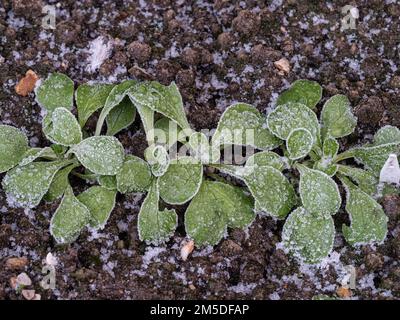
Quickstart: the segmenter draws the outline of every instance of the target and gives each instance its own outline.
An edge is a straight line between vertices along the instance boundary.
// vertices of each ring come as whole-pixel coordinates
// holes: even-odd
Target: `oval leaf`
[[[323,127],[323,132],[324,136],[328,135],[334,138],[338,138],[346,136],[352,133],[356,126],[357,122],[357,118],[353,114],[350,106],[350,102],[346,96],[342,95],[335,95],[325,102],[321,114],[321,119]]]
[[[90,213],[90,218],[89,223],[92,228],[99,229],[103,229],[105,226],[115,205],[116,191],[109,190],[103,187],[99,186],[94,186],[84,191],[84,192],[77,196],[77,198],[80,202],[86,206]]]
[[[253,211],[253,201],[247,196],[243,192],[240,188],[235,187],[219,182],[203,181],[199,191],[188,206],[185,215],[185,228],[188,235],[195,240],[196,245],[215,245],[220,241],[226,232],[227,227],[238,228],[243,228],[251,224],[254,219],[255,215]]]
[[[377,190],[378,180],[373,174],[365,170],[358,168],[341,165],[338,166],[338,171],[348,177],[357,184],[360,189],[370,195],[375,194]]]
[[[142,204],[138,217],[138,231],[140,240],[157,245],[168,240],[174,233],[177,225],[177,216],[174,210],[169,210],[159,211],[159,194],[157,182],[158,181],[154,180],[145,199]]]
[[[29,207],[36,207],[48,190],[53,179],[57,171],[68,163],[60,161],[56,161],[54,162],[34,162],[24,166],[14,168],[7,173],[2,182],[3,188],[7,194],[8,200],[20,206]]]
[[[56,108],[51,114],[51,123],[44,121],[47,122],[44,126],[43,130],[47,138],[54,143],[65,146],[71,146],[79,143],[82,139],[82,133],[81,128],[74,115],[68,110],[64,108]]]
[[[37,159],[42,158],[50,160],[55,160],[59,157],[57,155],[51,147],[46,147],[44,148],[31,148],[25,152],[25,153],[22,159],[18,165],[22,166],[26,165],[36,160]]]
[[[36,92],[36,98],[39,105],[49,111],[53,111],[57,108],[62,107],[66,108],[70,110],[73,106],[74,84],[72,80],[67,76],[63,74],[59,73],[53,73],[45,80],[41,83]]]
[[[373,198],[351,183],[348,179],[345,178],[340,181],[345,185],[347,193],[346,210],[350,216],[351,223],[350,227],[343,225],[342,228],[343,234],[347,242],[353,245],[377,243],[381,243],[385,240],[387,233],[387,223],[388,219],[382,208]]]
[[[308,212],[313,213],[329,215],[333,215],[339,210],[341,203],[341,199],[338,187],[334,180],[324,173],[320,171],[308,168],[302,165],[298,164],[297,167],[300,173],[299,193],[304,207]]]
[[[64,168],[63,168],[56,173],[53,179],[47,192],[44,197],[44,200],[51,202],[57,199],[63,195],[66,189],[70,186],[68,177],[71,171],[79,165],[76,164],[72,164],[68,166]]]
[[[167,171],[163,176],[159,177],[158,183],[159,183],[160,196],[166,203],[173,204],[184,204],[196,195],[201,185],[203,174],[203,165],[191,157],[181,157],[176,160],[171,161]]]
[[[114,175],[118,173],[124,162],[124,150],[122,145],[116,138],[109,136],[96,136],[87,138],[73,148],[69,151],[74,153],[83,166],[96,174],[103,175]]]
[[[1,153],[0,162],[0,173],[5,172],[17,165],[21,160],[28,149],[28,141],[26,135],[16,128],[11,126],[5,125],[0,125],[0,155]]]
[[[107,135],[111,136],[116,134],[122,130],[126,128],[134,122],[136,114],[136,109],[130,100],[127,96],[126,98],[122,100],[120,104],[113,108],[107,116],[106,118],[107,128]]]
[[[311,109],[304,105],[299,103],[288,103],[290,104],[280,105],[268,115],[267,119],[268,127],[271,131],[274,134],[278,137],[283,140],[287,140],[291,132],[296,129],[301,128],[308,130],[311,134],[315,141],[319,134],[319,125],[318,120],[315,113]]]
[[[238,103],[232,105],[225,110],[220,119],[216,130],[212,138],[212,144],[215,145],[231,144],[236,145],[247,145],[264,150],[270,150],[275,148],[280,145],[281,141],[277,138],[267,129],[265,117],[254,107],[251,105],[243,103]]]
[[[82,128],[85,125],[90,116],[95,112],[100,109],[105,105],[106,100],[114,85],[108,84],[95,84],[91,85],[87,84],[81,84],[76,91],[76,100],[78,115],[79,123]]]
[[[191,152],[193,157],[198,160],[205,164],[217,163],[220,158],[220,151],[219,146],[215,145],[210,145],[207,137],[204,133],[196,132],[190,136],[189,141],[189,146],[192,152]]]
[[[310,213],[305,209],[301,207],[291,213],[284,225],[282,233],[282,238],[284,246],[288,249],[291,254],[308,264],[315,264],[320,262],[329,255],[333,247],[335,232],[334,223],[331,216]]]
[[[308,80],[297,80],[292,83],[291,87],[280,95],[277,100],[277,105],[281,105],[293,102],[300,103],[304,104],[304,105],[313,110],[322,97],[322,88],[317,82]]]
[[[66,191],[64,196],[59,206],[53,216],[50,223],[50,231],[52,235],[58,243],[70,243],[76,240],[80,233],[82,229],[86,226],[89,221],[90,217],[90,213],[86,206],[81,203],[74,195],[72,190],[73,189],[69,187]]]
[[[121,169],[116,176],[117,186],[118,191],[122,193],[137,192],[143,192],[147,191],[151,183],[152,178],[150,169],[148,164],[143,160],[135,156],[129,155],[126,159]]]
[[[314,143],[313,137],[308,129],[298,128],[300,129],[295,129],[291,131],[286,142],[286,145],[289,156],[290,159],[294,160],[305,157],[311,150]]]

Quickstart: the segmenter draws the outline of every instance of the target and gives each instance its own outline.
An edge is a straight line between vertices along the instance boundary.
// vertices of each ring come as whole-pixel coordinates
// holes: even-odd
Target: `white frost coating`
[[[383,182],[390,183],[399,184],[400,180],[400,169],[398,161],[396,154],[390,154],[387,160],[382,168],[380,172],[380,176],[379,181],[381,183],[385,183]]]
[[[88,64],[87,69],[88,72],[92,73],[98,69],[107,58],[109,58],[113,45],[114,44],[110,41],[101,36],[98,37],[89,43],[89,51],[90,55],[87,60]]]

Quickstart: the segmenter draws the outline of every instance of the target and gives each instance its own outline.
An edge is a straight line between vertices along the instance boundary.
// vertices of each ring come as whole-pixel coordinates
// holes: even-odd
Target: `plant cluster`
[[[175,84],[164,86],[156,82],[140,82],[128,80],[116,85],[106,84],[81,84],[74,93],[74,83],[66,75],[54,73],[36,88],[36,100],[46,112],[42,125],[43,133],[53,145],[42,148],[30,148],[25,134],[12,126],[0,125],[0,172],[7,172],[1,183],[10,203],[25,207],[36,207],[41,200],[50,201],[63,198],[51,219],[50,232],[58,243],[74,242],[84,227],[98,229],[104,227],[114,207],[117,193],[143,192],[147,194],[138,213],[138,228],[140,240],[156,244],[166,241],[174,234],[177,224],[177,215],[174,209],[160,208],[160,204],[181,205],[190,202],[185,213],[185,226],[187,234],[198,246],[218,244],[229,228],[247,228],[258,214],[285,220],[282,236],[284,246],[295,256],[308,263],[317,263],[329,254],[333,246],[335,230],[332,216],[339,211],[342,201],[337,182],[341,182],[346,192],[346,208],[352,224],[342,226],[344,238],[352,245],[384,241],[387,231],[387,217],[374,198],[379,172],[390,153],[398,153],[400,144],[400,129],[390,126],[382,127],[376,134],[372,143],[339,153],[340,146],[337,140],[352,133],[357,123],[349,102],[345,95],[335,95],[324,103],[319,121],[315,109],[322,96],[322,87],[314,81],[299,80],[279,96],[276,108],[265,117],[253,106],[243,103],[233,104],[224,112],[210,140],[204,133],[192,130],[185,115],[181,96]],[[149,143],[143,159],[126,153],[115,135],[133,123],[138,112]],[[228,164],[221,160],[223,150],[232,145],[248,146],[259,151],[248,157],[244,165]],[[70,174],[94,184],[79,195],[75,195],[69,181]],[[92,136],[86,129],[88,120],[95,112],[99,113],[95,132]],[[243,181],[245,187],[234,186],[223,178],[230,175]],[[349,157],[364,165],[364,169],[340,163]],[[172,155],[171,150],[178,145],[184,146],[189,153]],[[217,168],[223,175],[204,174]],[[72,114],[75,100],[77,117]],[[210,166],[212,170],[205,171],[203,166]]]

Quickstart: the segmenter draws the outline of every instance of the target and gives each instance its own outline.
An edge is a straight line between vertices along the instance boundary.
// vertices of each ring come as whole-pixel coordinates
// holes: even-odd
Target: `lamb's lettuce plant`
[[[314,81],[298,80],[278,98],[276,108],[265,116],[250,104],[236,103],[225,110],[212,137],[192,129],[186,117],[181,96],[175,83],[165,86],[153,81],[143,82],[128,80],[116,85],[104,84],[81,84],[74,93],[73,81],[61,74],[53,74],[41,83],[36,92],[37,101],[46,112],[43,121],[43,133],[54,144],[44,148],[30,148],[25,134],[17,129],[6,125],[0,125],[0,172],[7,172],[2,185],[11,203],[27,207],[37,206],[41,200],[50,201],[63,198],[51,220],[51,232],[58,243],[72,243],[85,227],[99,229],[105,226],[115,205],[117,192],[124,193],[137,192],[146,193],[138,215],[138,228],[140,240],[155,244],[166,241],[174,234],[178,219],[177,213],[171,206],[188,204],[185,214],[185,226],[187,234],[198,246],[218,244],[229,228],[246,228],[254,221],[256,214],[285,220],[282,236],[283,243],[289,252],[307,263],[318,263],[332,251],[335,235],[333,217],[341,208],[342,200],[338,182],[342,183],[346,196],[346,207],[351,223],[342,227],[344,237],[352,245],[384,241],[387,231],[387,218],[376,200],[377,177],[389,154],[398,154],[400,147],[400,130],[388,125],[377,132],[372,143],[341,152],[338,139],[352,133],[357,123],[348,100],[344,95],[333,96],[324,103],[319,121],[315,111],[322,97],[322,87]],[[127,154],[115,135],[133,123],[136,113],[140,116],[148,145],[142,158]],[[259,152],[247,155],[242,165],[239,161],[227,163],[229,150],[236,146],[244,146]],[[76,196],[69,182],[72,175],[91,183],[90,187]],[[99,113],[94,135],[90,134],[86,124],[95,113]],[[353,157],[364,169],[341,162]],[[227,174],[241,180],[234,185],[226,179]],[[214,169],[223,174],[217,176]],[[77,111],[72,110],[75,102]],[[179,147],[179,152],[171,152]]]

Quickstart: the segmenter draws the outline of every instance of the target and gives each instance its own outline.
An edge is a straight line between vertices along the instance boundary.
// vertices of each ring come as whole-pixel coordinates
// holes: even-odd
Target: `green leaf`
[[[311,213],[330,215],[334,214],[339,210],[341,203],[341,199],[337,184],[333,179],[323,172],[305,167],[304,165],[297,164],[296,166],[300,173],[299,192],[304,208]]]
[[[341,165],[339,165],[338,168],[339,173],[343,174],[348,177],[357,184],[360,189],[370,195],[374,195],[377,191],[378,179],[371,173],[362,169]]]
[[[54,162],[34,162],[24,166],[20,167],[19,166],[14,168],[7,173],[2,182],[3,188],[7,195],[9,200],[20,206],[29,207],[36,207],[48,190],[53,179],[57,171],[64,166],[68,164],[68,162],[62,161],[56,161]]]
[[[11,126],[5,125],[0,125],[0,173],[5,172],[17,165],[21,160],[28,149],[28,141],[26,135],[16,128]]]
[[[341,181],[345,185],[347,193],[346,210],[350,216],[351,223],[350,227],[343,225],[342,230],[346,241],[353,245],[377,243],[381,243],[385,240],[387,233],[387,223],[388,219],[382,208],[373,198],[350,182],[348,179],[342,177]]]
[[[149,163],[152,174],[157,177],[162,176],[166,172],[168,168],[170,163],[170,159],[167,150],[163,147],[159,145],[158,146],[154,145],[150,145],[145,151],[144,153],[146,161]]]
[[[288,137],[286,141],[286,146],[290,159],[294,160],[302,158],[306,156],[311,150],[314,143],[314,139],[312,135],[309,130],[301,128],[292,130]]]
[[[90,116],[95,112],[100,109],[105,105],[106,100],[114,86],[110,84],[95,84],[91,85],[87,84],[81,84],[76,91],[76,100],[78,115],[79,123],[82,128],[85,125]]]
[[[79,143],[82,139],[82,133],[81,128],[78,122],[73,114],[68,110],[64,108],[56,108],[51,114],[51,123],[48,117],[44,120],[44,124],[43,131],[48,139],[54,143],[65,146],[71,146]]]
[[[321,115],[321,119],[323,127],[323,136],[329,135],[334,138],[338,138],[346,136],[352,133],[356,126],[357,122],[357,118],[353,114],[350,106],[350,102],[346,96],[342,95],[335,95],[325,102],[322,111]]]
[[[189,146],[192,152],[192,156],[200,161],[204,164],[209,164],[218,162],[220,158],[220,150],[218,145],[210,145],[209,141],[207,137],[204,133],[196,132],[190,136],[189,141]]]
[[[58,243],[70,243],[76,240],[83,228],[88,224],[90,217],[90,213],[87,207],[79,201],[74,195],[71,186],[65,192],[64,196],[59,206],[53,216],[50,223],[50,231],[52,235]]]
[[[124,150],[122,145],[115,137],[107,136],[93,136],[95,137],[90,137],[84,140],[77,145],[71,148],[70,152],[74,153],[83,166],[96,174],[103,175],[114,175],[118,173],[124,162]]]
[[[114,135],[126,128],[134,122],[136,114],[136,109],[128,97],[122,100],[120,104],[113,108],[107,116],[106,118],[107,128],[107,135]]]
[[[107,116],[111,111],[114,108],[120,104],[126,96],[130,88],[131,88],[137,85],[137,81],[133,80],[127,80],[113,87],[109,94],[107,98],[104,106],[100,114],[96,127],[96,131],[95,135],[100,135],[102,127]]]
[[[31,148],[29,149],[25,152],[23,157],[19,164],[21,166],[27,165],[37,159],[41,158],[51,160],[55,160],[59,157],[57,155],[51,147],[46,147],[44,148]]]
[[[115,175],[102,175],[97,178],[99,184],[109,190],[117,190],[117,180]],[[122,171],[122,168],[121,169]]]
[[[132,155],[127,156],[123,165],[121,169],[116,176],[117,186],[117,190],[122,193],[137,192],[144,192],[148,190],[150,186],[152,179],[151,172],[148,164],[142,159]]]
[[[338,165],[331,163],[332,162],[328,159],[324,158],[314,162],[313,169],[321,171],[328,175],[330,177],[332,177],[337,173],[338,169]]]
[[[174,233],[177,225],[177,216],[174,210],[169,210],[159,211],[159,192],[157,182],[157,180],[153,180],[153,182],[146,197],[143,202],[138,217],[138,231],[140,240],[157,245],[168,240]]]
[[[187,209],[185,215],[185,228],[188,235],[195,240],[196,245],[215,245],[220,241],[226,232],[227,227],[236,228],[244,228],[251,224],[255,217],[253,210],[253,202],[250,197],[246,196],[240,188],[234,187],[224,183],[207,181],[203,181],[199,191],[192,200]]]
[[[136,107],[139,114],[145,131],[146,137],[146,139],[149,145],[151,145],[155,142],[154,131],[154,111],[151,109],[143,105],[135,104]]]
[[[186,203],[196,195],[200,187],[203,176],[203,165],[191,157],[184,156],[174,160],[172,160],[165,174],[158,178],[160,196],[166,203],[178,205]]]
[[[374,136],[373,146],[374,145],[375,146],[393,143],[399,144],[400,142],[400,130],[396,127],[388,125],[386,125],[378,130]]]
[[[332,159],[335,158],[338,152],[339,148],[339,143],[333,138],[329,137],[325,139],[323,145],[323,156],[326,158]]]
[[[40,106],[51,112],[57,108],[62,107],[70,110],[73,106],[74,86],[73,81],[67,76],[63,74],[59,73],[53,73],[45,80],[41,83],[36,92],[36,99]]]
[[[290,88],[282,93],[277,100],[277,105],[282,105],[293,102],[297,103],[301,103],[305,105],[310,109],[314,109],[317,104],[322,98],[322,88],[317,82],[308,80],[298,80],[293,82]]]
[[[212,138],[212,144],[217,146],[225,144],[242,145],[248,145],[259,149],[266,150],[274,149],[281,144],[281,141],[277,138],[267,129],[265,117],[254,107],[248,104],[242,103],[238,103],[232,105],[225,110],[220,119],[216,130]]]
[[[281,219],[285,218],[295,204],[296,200],[295,192],[293,187],[284,175],[277,169],[268,165],[253,165],[254,161],[249,158],[248,162],[244,167],[220,165],[216,167],[223,172],[233,175],[245,182],[256,201],[256,207],[258,211],[262,211],[270,215]]]
[[[129,96],[135,105],[143,106],[148,108],[165,116],[174,121],[183,129],[191,128],[187,120],[183,106],[182,98],[176,85],[173,81],[169,86],[165,86],[157,82],[153,81],[151,82],[144,82],[128,91]]]
[[[302,261],[308,264],[316,264],[320,262],[329,255],[333,247],[335,232],[334,223],[331,216],[320,214],[313,214],[309,212],[304,208],[300,207],[291,213],[284,225],[282,233],[282,238],[284,245],[289,251],[293,255]]]
[[[376,175],[378,176],[389,155],[393,153],[399,156],[400,150],[400,131],[398,128],[390,126],[386,126],[382,128],[375,134],[373,144],[368,144],[348,151],[353,152],[356,160],[362,163]]]
[[[296,129],[301,128],[308,130],[311,134],[315,141],[319,135],[319,125],[318,120],[315,113],[311,109],[304,105],[299,103],[288,103],[290,104],[280,105],[269,114],[267,118],[268,127],[272,133],[278,137],[283,140],[287,140],[291,132]]]
[[[248,158],[246,162],[246,167],[248,167],[256,165],[261,167],[264,166],[270,166],[280,171],[283,171],[288,166],[287,161],[288,160],[284,158],[273,152],[269,151],[262,151],[264,152],[260,152],[256,153]]]
[[[64,168],[63,168],[56,173],[53,179],[47,192],[43,197],[45,201],[51,202],[57,199],[63,195],[66,189],[70,187],[69,179],[68,177],[71,171],[78,166],[80,165],[76,164],[72,164],[68,166]]]
[[[90,219],[89,223],[92,228],[99,229],[103,229],[105,226],[115,205],[116,191],[109,190],[101,186],[92,186],[76,197],[80,202],[86,206],[90,213]]]

